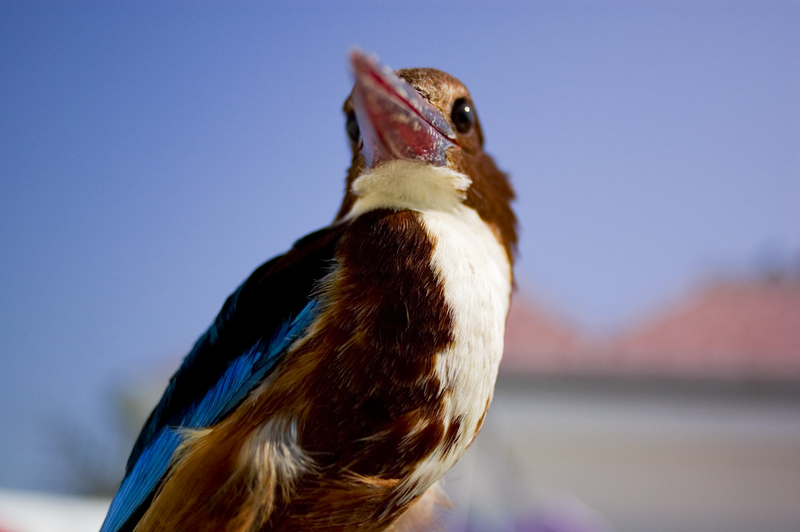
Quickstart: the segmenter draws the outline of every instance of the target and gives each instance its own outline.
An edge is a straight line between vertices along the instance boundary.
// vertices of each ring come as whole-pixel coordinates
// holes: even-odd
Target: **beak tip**
[[[373,71],[379,69],[380,64],[377,57],[373,54],[370,54],[358,47],[352,47],[348,53],[348,57],[351,69],[353,73],[356,77],[368,71]]]

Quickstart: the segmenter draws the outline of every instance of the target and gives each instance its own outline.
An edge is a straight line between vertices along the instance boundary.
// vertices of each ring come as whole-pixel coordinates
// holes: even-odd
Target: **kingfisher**
[[[504,330],[512,289],[518,226],[511,205],[515,193],[507,177],[483,149],[484,137],[469,91],[455,76],[430,68],[391,70],[372,56],[357,50],[349,54],[355,85],[344,104],[345,128],[352,152],[343,201],[331,225],[301,238],[286,252],[261,265],[229,296],[215,320],[186,356],[136,440],[121,483],[100,532],[194,531],[199,532],[358,531],[362,532],[426,530],[444,498],[437,483],[468,448],[483,424],[492,396],[503,347]]]

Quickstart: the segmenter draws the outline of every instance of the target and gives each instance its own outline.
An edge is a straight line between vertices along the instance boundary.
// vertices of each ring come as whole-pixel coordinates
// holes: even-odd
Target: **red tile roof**
[[[800,379],[800,280],[758,280],[742,282],[720,282],[706,286],[687,298],[636,324],[622,334],[612,338],[584,338],[577,332],[552,319],[542,309],[532,310],[530,303],[511,310],[507,333],[507,361],[503,365],[504,370],[570,374],[648,375],[699,378],[758,379]]]
[[[578,330],[564,319],[558,318],[540,304],[525,299],[517,295],[513,300],[506,327],[505,348],[502,371],[541,371],[545,372],[560,371],[583,363],[583,354],[587,346],[587,342]]]

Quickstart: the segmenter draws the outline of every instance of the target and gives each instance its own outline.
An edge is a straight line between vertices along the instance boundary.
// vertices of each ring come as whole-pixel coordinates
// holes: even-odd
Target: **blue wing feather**
[[[246,352],[233,361],[223,376],[209,392],[205,395],[196,408],[189,412],[183,425],[192,428],[205,427],[216,423],[243,399],[245,395],[257,385],[285,352],[293,341],[300,336],[313,321],[317,314],[318,301],[312,300],[291,322],[285,321],[266,346],[259,341]]]
[[[233,360],[222,375],[203,397],[185,412],[178,427],[163,426],[144,448],[116,494],[100,532],[114,532],[121,529],[137,509],[150,497],[169,468],[175,451],[181,442],[180,428],[199,428],[211,426],[226,416],[267,374],[287,351],[292,342],[301,336],[316,317],[319,305],[316,300],[311,300],[294,319],[284,321],[269,342],[258,341],[249,349]],[[191,357],[204,341],[212,341],[218,327],[215,322],[187,358]]]
[[[154,491],[171,461],[172,456],[182,440],[179,432],[165,427],[141,455],[135,466],[123,481],[112,502],[100,532],[117,531],[126,523],[130,516],[150,495]]]

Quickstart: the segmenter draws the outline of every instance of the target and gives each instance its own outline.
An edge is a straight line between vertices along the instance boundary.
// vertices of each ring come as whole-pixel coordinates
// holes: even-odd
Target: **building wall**
[[[692,382],[513,379],[501,378],[484,430],[457,468],[448,477],[447,489],[459,505],[450,520],[451,530],[522,531],[713,532],[797,532],[800,528],[800,387],[793,385],[756,385]]]

